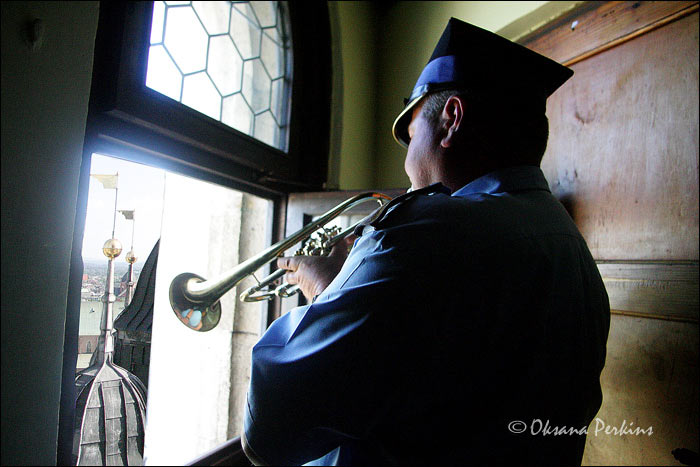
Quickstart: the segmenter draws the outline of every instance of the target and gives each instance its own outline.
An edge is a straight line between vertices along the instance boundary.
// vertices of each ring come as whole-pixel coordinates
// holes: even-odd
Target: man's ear
[[[442,112],[442,122],[445,132],[440,144],[443,148],[447,148],[453,146],[458,135],[462,123],[464,119],[465,102],[463,98],[457,95],[451,95],[446,102]]]

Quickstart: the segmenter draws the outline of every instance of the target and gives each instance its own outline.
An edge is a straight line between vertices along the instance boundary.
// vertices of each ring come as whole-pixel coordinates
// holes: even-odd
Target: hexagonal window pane
[[[250,2],[235,2],[234,5],[234,9],[236,10],[250,22],[252,26],[260,28],[260,24],[258,22],[256,15],[251,7]]]
[[[225,35],[211,38],[209,47],[208,70],[210,76],[222,95],[228,95],[237,92],[241,89],[241,82],[243,62],[240,57],[229,36]]]
[[[159,92],[175,100],[179,101],[182,82],[182,76],[170,58],[162,45],[150,46],[149,53],[146,82],[146,86]]]
[[[240,131],[286,151],[289,102],[291,95],[291,38],[285,35],[289,29],[286,2],[194,2],[161,1],[155,2],[146,82],[147,86]]]
[[[201,24],[191,7],[176,7],[167,9],[166,14],[165,37],[164,42],[167,49],[184,74],[202,70],[206,67],[206,54],[208,37]]]
[[[254,1],[250,3],[250,4],[253,9],[261,27],[272,27],[276,25],[276,19],[277,1]]]
[[[182,103],[196,110],[217,120],[220,120],[221,97],[211,81],[205,72],[201,72],[193,75],[185,76],[183,86],[183,92]]]
[[[211,35],[227,33],[229,25],[229,16],[231,8],[230,2],[220,1],[193,1],[192,6],[202,22],[207,32]]]
[[[274,42],[276,46],[281,46],[281,40],[280,35],[277,28],[267,28],[263,29],[263,35],[266,36]]]
[[[230,34],[242,57],[245,59],[253,58],[259,56],[261,39],[261,30],[254,25],[235,8],[231,13]]]
[[[260,60],[256,59],[250,61],[244,62],[243,73],[243,81],[242,92],[247,101],[250,105],[253,111],[257,114],[269,108],[271,82]]]
[[[271,146],[277,146],[277,141],[279,132],[279,128],[275,120],[269,111],[255,116],[255,122],[254,137]]]
[[[284,59],[283,50],[266,35],[263,35],[261,50],[261,58],[271,78],[274,79],[284,76]]]
[[[161,43],[163,40],[163,34],[165,18],[165,6],[164,2],[160,1],[154,2],[153,18],[151,30],[150,44]]]
[[[288,107],[288,103],[287,99],[284,99],[284,87],[285,83],[283,79],[278,79],[271,82],[271,95],[270,110],[278,123],[286,121],[286,110]]]
[[[221,122],[249,135],[252,133],[253,115],[251,110],[248,105],[240,94],[237,94],[223,99],[222,114]]]

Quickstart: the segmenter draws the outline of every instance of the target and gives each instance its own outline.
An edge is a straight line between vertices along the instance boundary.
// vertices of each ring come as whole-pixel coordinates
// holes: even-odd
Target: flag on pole
[[[124,273],[124,274],[121,278],[119,285],[115,288],[115,295],[119,297],[120,296],[125,294],[127,288],[129,276],[128,271]]]
[[[135,210],[119,210],[120,213],[124,216],[126,220],[134,220],[135,212]]]
[[[117,189],[118,178],[118,174],[91,174],[91,176],[95,178],[102,184],[105,189]]]

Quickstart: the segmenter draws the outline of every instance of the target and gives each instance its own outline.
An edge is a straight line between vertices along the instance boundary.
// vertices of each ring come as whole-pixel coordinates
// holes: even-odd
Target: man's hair
[[[485,102],[472,98],[462,90],[445,90],[426,95],[422,110],[423,115],[435,129],[440,124],[442,112],[447,101],[452,95],[457,95],[464,99],[466,105],[463,125],[466,144],[476,145],[475,149],[498,165],[504,166],[517,165],[532,165],[539,166],[547,146],[548,136],[548,120],[544,112],[524,111],[509,113],[502,108],[497,109]]]

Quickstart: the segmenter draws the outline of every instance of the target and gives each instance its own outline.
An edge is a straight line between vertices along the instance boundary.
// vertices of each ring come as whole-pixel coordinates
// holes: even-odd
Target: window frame
[[[82,279],[82,240],[86,215],[92,153],[100,153],[161,168],[272,200],[274,204],[272,232],[274,242],[283,238],[288,193],[324,189],[327,177],[330,130],[331,76],[330,20],[327,2],[289,2],[287,6],[291,25],[293,65],[288,152],[280,151],[146,87],[145,82],[153,6],[153,2],[112,2],[102,0],[100,7],[94,54],[92,81],[76,209],[75,232],[72,248],[64,346],[62,386],[57,449],[57,464],[69,464],[71,459],[75,413],[74,385],[79,327],[80,289]],[[270,302],[267,319],[268,326],[280,313],[280,299]]]
[[[161,94],[145,85],[153,7],[153,2],[101,2],[95,54],[91,112],[95,126],[95,142],[112,150],[120,146],[169,161],[173,169],[197,168],[201,171],[227,180],[226,185],[258,195],[276,197],[294,191],[314,191],[323,189],[327,177],[330,130],[331,69],[329,9],[324,2],[289,2],[287,6],[291,25],[293,65],[287,153],[274,148]],[[318,27],[303,27],[310,23]]]

